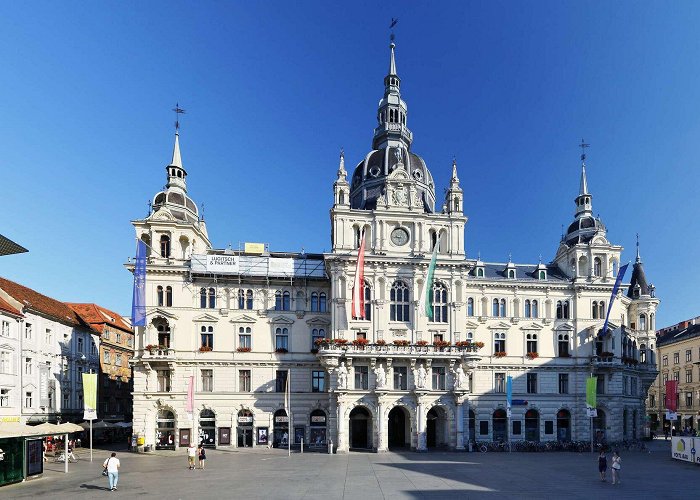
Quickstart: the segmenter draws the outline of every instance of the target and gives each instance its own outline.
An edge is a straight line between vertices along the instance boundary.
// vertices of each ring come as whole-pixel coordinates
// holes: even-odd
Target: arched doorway
[[[388,413],[388,445],[390,449],[395,448],[406,448],[410,447],[410,416],[406,408],[400,406],[396,406]]]
[[[633,410],[632,423],[632,439],[637,439],[637,422],[638,418],[637,409]],[[691,426],[692,424],[692,417],[691,419]]]
[[[525,440],[530,441],[539,442],[540,437],[539,414],[537,410],[531,409],[525,413]]]
[[[351,448],[358,449],[370,449],[372,446],[371,438],[372,432],[372,418],[371,414],[367,408],[359,406],[352,409],[349,417],[350,423],[350,438],[349,440]]]
[[[597,407],[597,416],[593,420],[593,426],[594,438],[596,443],[601,443],[605,440],[606,426],[606,416],[604,411]]]
[[[442,408],[438,406],[434,406],[428,411],[426,425],[426,444],[428,448],[435,447],[445,447],[448,445],[447,438],[447,424],[446,411]]]
[[[565,409],[560,409],[557,414],[557,437],[558,441],[563,442],[567,442],[571,440],[571,416],[569,411]]]
[[[243,409],[238,412],[237,419],[237,447],[253,447],[253,425],[254,421],[253,414],[250,410]]]
[[[274,423],[273,446],[278,447],[287,447],[289,444],[289,417],[284,409],[280,409],[275,412],[274,417]]]
[[[199,444],[200,444],[207,448],[215,448],[216,422],[214,412],[209,409],[205,409],[200,412],[199,425]]]
[[[160,409],[157,414],[156,431],[156,449],[166,449],[175,450],[175,420],[174,413],[167,409]]]
[[[476,440],[475,423],[476,423],[475,414],[473,410],[469,410],[469,422],[468,426],[469,434],[467,437],[466,443],[465,444],[471,441],[471,442],[475,442]]]
[[[508,437],[507,422],[507,415],[505,410],[499,408],[493,412],[492,418],[493,422],[493,432],[492,437],[493,441],[507,441]]]
[[[327,421],[325,411],[318,409],[312,411],[310,415],[310,434],[309,447],[315,447],[322,448],[326,446],[326,441]]]

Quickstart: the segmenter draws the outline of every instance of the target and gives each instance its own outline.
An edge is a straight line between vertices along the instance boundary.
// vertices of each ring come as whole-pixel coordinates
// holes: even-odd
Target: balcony
[[[162,347],[155,347],[141,350],[141,359],[146,360],[175,360],[175,353],[174,349]]]
[[[394,357],[417,358],[442,358],[447,359],[468,358],[477,359],[481,357],[476,354],[482,347],[475,343],[463,345],[445,345],[395,344],[369,344],[355,343],[351,344],[343,343],[317,343],[319,357],[335,356],[358,357]]]

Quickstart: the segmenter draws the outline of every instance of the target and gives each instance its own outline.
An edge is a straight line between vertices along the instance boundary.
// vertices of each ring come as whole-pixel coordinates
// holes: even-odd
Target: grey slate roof
[[[483,263],[484,273],[485,275],[483,279],[490,279],[494,280],[501,279],[511,281],[554,281],[565,282],[570,279],[561,272],[557,266],[553,265],[546,265],[547,276],[547,280],[541,280],[537,279],[537,265],[519,264],[514,264],[516,271],[516,276],[515,280],[506,277],[506,263]],[[469,276],[476,277],[476,267],[471,272]]]
[[[690,324],[686,327],[668,331],[662,334],[657,334],[657,347],[670,344],[695,337],[700,336],[700,323],[696,324]]]
[[[637,283],[640,287],[640,295],[649,295],[649,289],[645,275],[642,262],[639,261],[634,264],[632,278],[628,290],[627,296],[633,299],[633,291]]]

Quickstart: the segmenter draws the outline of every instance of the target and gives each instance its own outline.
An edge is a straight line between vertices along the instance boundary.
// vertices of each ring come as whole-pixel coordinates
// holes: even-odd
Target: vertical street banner
[[[351,310],[352,308],[352,317],[358,319],[365,319],[364,294],[364,264],[366,231],[363,231],[357,260],[353,287],[352,294],[353,292]]]
[[[97,419],[97,413],[96,409],[97,405],[97,373],[82,373],[82,377],[84,398],[83,397],[84,405],[84,420],[93,420]]]
[[[678,381],[676,380],[668,380],[665,384],[666,395],[665,396],[665,407],[668,411],[676,413],[677,408],[677,403]]]
[[[140,239],[138,239],[134,273],[133,293],[132,304],[132,311],[131,318],[132,326],[145,326],[146,311],[145,298],[146,268],[146,244]]]
[[[588,408],[593,409],[597,408],[597,377],[591,375],[586,381],[586,404]]]
[[[421,316],[428,317],[432,322],[433,318],[433,295],[434,271],[435,271],[437,255],[439,247],[439,242],[436,242],[433,251],[431,259],[424,282],[423,292],[421,295],[419,305],[419,313]]]
[[[512,406],[512,376],[507,376],[506,381],[506,399],[507,407],[509,410]]]
[[[624,264],[626,265],[620,267],[618,273],[616,280],[613,287],[611,295],[609,301],[605,321],[602,330],[601,336],[604,336],[607,332],[609,317],[618,290],[623,279],[629,264]]]

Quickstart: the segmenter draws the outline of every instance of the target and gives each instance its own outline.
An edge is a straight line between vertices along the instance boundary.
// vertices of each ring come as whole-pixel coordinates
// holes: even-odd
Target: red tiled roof
[[[79,326],[83,324],[80,318],[72,309],[62,302],[44,295],[34,290],[4,278],[0,277],[0,288],[19,302],[23,304],[29,309],[51,317],[56,320],[72,326]]]
[[[0,310],[2,310],[11,314],[18,316],[22,316],[21,312],[6,301],[0,297]]]
[[[120,315],[108,309],[93,303],[65,303],[71,308],[81,317],[83,321],[87,323],[97,332],[102,333],[106,325],[107,325],[132,334],[132,330],[125,322]]]

